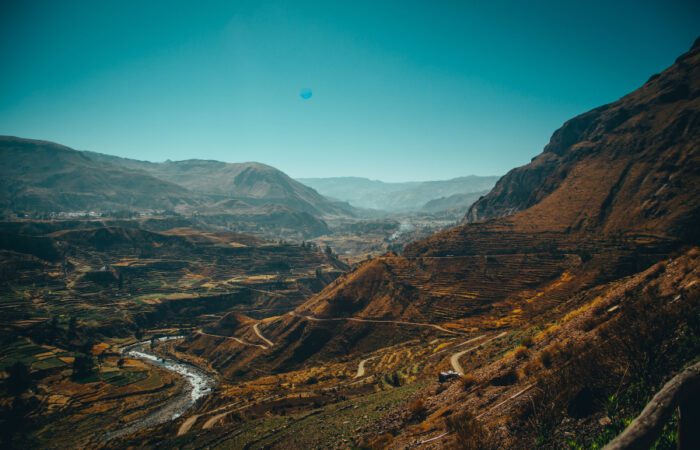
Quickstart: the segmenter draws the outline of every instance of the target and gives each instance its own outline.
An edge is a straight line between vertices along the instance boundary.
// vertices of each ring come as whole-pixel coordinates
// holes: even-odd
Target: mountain
[[[144,172],[94,161],[84,153],[50,142],[2,136],[0,140],[0,210],[55,212],[128,209],[179,209],[196,207],[200,200],[185,188],[152,176]]]
[[[541,155],[525,166],[515,169],[498,182],[495,188],[470,209],[465,223],[408,245],[403,256],[387,255],[367,262],[341,278],[267,330],[273,340],[286,343],[275,354],[265,356],[268,363],[287,368],[296,367],[308,359],[324,360],[355,352],[366,352],[410,338],[411,333],[402,333],[386,324],[391,321],[425,323],[455,330],[496,330],[515,326],[557,310],[563,310],[578,295],[640,271],[699,242],[698,227],[700,213],[700,47],[698,43],[667,70],[651,78],[644,86],[614,103],[593,110],[565,123],[553,136]],[[351,316],[354,320],[337,322]]]
[[[311,188],[291,178],[281,171],[270,166],[256,162],[238,163],[227,163],[218,161],[193,159],[181,161],[157,163],[134,160],[91,152],[87,154],[93,159],[133,169],[142,170],[157,178],[182,186],[193,192],[219,199],[239,199],[256,204],[265,203],[281,205],[297,210],[316,215],[352,215],[352,208],[345,204],[329,200]]]
[[[488,190],[471,193],[461,194],[454,194],[446,197],[442,197],[431,200],[426,203],[421,207],[421,211],[430,213],[467,211],[471,205],[489,192]]]
[[[301,237],[319,236],[328,232],[328,227],[323,218],[329,216],[350,216],[354,214],[353,208],[346,204],[330,200],[272,167],[258,163],[231,164],[215,161],[192,160],[160,163],[138,161],[90,152],[77,151],[55,143],[7,136],[0,138],[0,176],[0,210],[7,214],[14,212],[28,214],[133,211],[156,211],[171,210],[183,214],[196,216],[199,220],[218,227],[232,228],[242,231],[266,234],[277,237],[297,234]]]
[[[472,206],[464,219],[468,222],[481,222],[496,218],[514,215],[508,222],[521,229],[616,233],[645,232],[697,242],[700,231],[700,197],[697,192],[700,163],[698,144],[700,137],[700,69],[698,65],[699,51],[697,43],[691,51],[680,57],[672,67],[650,78],[644,86],[619,100],[571,119],[555,132],[543,152],[529,164],[512,170],[499,181],[491,192]]]
[[[357,177],[319,178],[304,178],[297,180],[311,187],[325,196],[345,201],[356,207],[382,210],[395,212],[418,211],[429,201],[458,194],[472,194],[489,190],[493,187],[499,177],[493,176],[479,176],[472,175],[448,180],[416,182],[389,183]]]

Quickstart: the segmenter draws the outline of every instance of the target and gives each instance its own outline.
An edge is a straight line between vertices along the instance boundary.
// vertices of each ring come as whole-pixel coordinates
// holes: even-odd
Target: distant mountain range
[[[134,212],[171,210],[178,213],[198,216],[228,227],[234,226],[241,231],[270,231],[274,234],[287,229],[300,232],[303,237],[319,235],[328,231],[323,218],[330,216],[353,216],[355,211],[348,204],[328,199],[312,189],[294,180],[275,168],[258,163],[231,164],[216,161],[192,160],[173,162],[153,163],[76,150],[51,142],[5,136],[0,138],[0,212],[6,215],[13,213],[30,214],[130,211]]]
[[[496,176],[479,176],[471,175],[447,180],[435,181],[390,183],[358,177],[314,178],[301,178],[297,180],[302,183],[313,188],[325,196],[348,202],[355,207],[373,209],[396,212],[419,211],[423,210],[433,212],[442,204],[447,209],[458,207],[464,208],[464,213],[473,202],[492,188],[500,177]],[[441,202],[435,203],[439,198]]]

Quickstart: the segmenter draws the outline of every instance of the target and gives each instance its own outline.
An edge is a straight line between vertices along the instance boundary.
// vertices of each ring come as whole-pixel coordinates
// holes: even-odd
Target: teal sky
[[[233,162],[257,161],[273,165],[295,177],[362,176],[389,181],[443,179],[470,174],[502,174],[538,154],[556,128],[573,116],[624,95],[673,62],[700,34],[700,2],[682,1],[509,1],[267,1],[0,1],[0,134],[51,140],[76,148],[153,161],[202,158]],[[313,97],[303,100],[299,90],[309,87]]]

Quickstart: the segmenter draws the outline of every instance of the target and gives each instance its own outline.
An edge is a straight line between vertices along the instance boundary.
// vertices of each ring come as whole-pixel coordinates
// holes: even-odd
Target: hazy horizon
[[[565,120],[618,98],[643,84],[649,77],[670,65],[696,38],[700,6],[691,2],[643,2],[631,5],[600,2],[572,5],[544,1],[531,6],[509,1],[486,5],[444,3],[437,7],[414,2],[327,4],[319,2],[211,2],[207,8],[185,2],[125,2],[110,4],[3,1],[0,32],[0,53],[6,69],[0,75],[0,134],[53,141],[69,147],[148,161],[212,159],[230,162],[256,161],[276,167],[294,178],[360,177],[391,182],[442,180],[468,175],[499,176],[535,157]]]

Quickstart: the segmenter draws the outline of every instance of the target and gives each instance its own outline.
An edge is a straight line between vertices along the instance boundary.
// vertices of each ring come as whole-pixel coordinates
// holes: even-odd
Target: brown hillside
[[[589,231],[606,233],[623,232],[651,233],[697,242],[698,236],[697,224],[700,217],[700,200],[697,195],[698,178],[700,174],[700,153],[697,148],[700,135],[700,40],[691,50],[677,59],[676,63],[660,74],[652,76],[644,86],[615,102],[595,109],[570,120],[554,133],[544,152],[527,165],[514,169],[500,180],[491,192],[472,206],[465,218],[468,222],[479,222],[511,215],[506,223],[521,231]]]
[[[688,243],[697,242],[699,166],[698,143],[700,135],[700,45],[695,45],[691,51],[679,58],[674,65],[616,103],[593,110],[566,123],[554,136],[542,155],[528,165],[511,172],[501,180],[493,191],[470,211],[471,220],[508,216],[482,223],[468,223],[407,246],[404,257],[381,257],[341,278],[292,313],[267,326],[266,334],[284,344],[263,358],[273,366],[297,365],[308,358],[323,358],[372,350],[426,332],[445,333],[419,324],[431,324],[462,333],[514,327],[551,310],[579,292],[644,269]],[[416,326],[378,322],[350,320],[346,318],[410,322]]]

